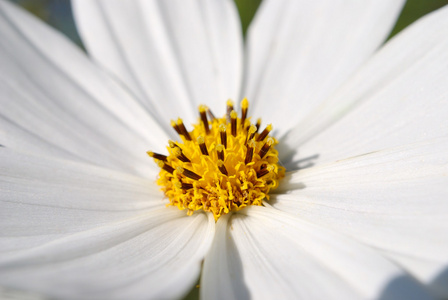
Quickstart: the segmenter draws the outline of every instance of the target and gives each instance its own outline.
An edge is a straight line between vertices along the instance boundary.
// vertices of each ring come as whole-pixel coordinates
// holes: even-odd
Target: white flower
[[[168,1],[74,0],[77,23],[91,59],[56,32],[3,0],[0,3],[0,197],[0,284],[5,291],[18,290],[58,298],[140,299],[181,297],[194,285],[202,269],[200,293],[203,299],[288,299],[423,298],[432,296],[448,297],[448,136],[448,8],[443,8],[417,22],[376,52],[391,28],[404,1],[399,0],[327,1],[265,0],[250,29],[245,53],[236,10],[232,1]],[[174,138],[169,119],[182,115],[188,124],[194,121],[196,107],[203,102],[219,113],[228,97],[237,100],[246,95],[252,104],[250,114],[275,125],[281,159],[289,172],[265,207],[250,207],[238,213],[225,215],[216,224],[211,214],[197,213],[190,217],[176,208],[167,208],[155,180],[158,170],[145,153],[149,149],[163,152],[168,138]]]

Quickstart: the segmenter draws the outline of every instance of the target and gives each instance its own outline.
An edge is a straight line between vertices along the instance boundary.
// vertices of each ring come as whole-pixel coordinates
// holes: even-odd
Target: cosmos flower
[[[203,299],[288,299],[427,298],[448,296],[448,169],[448,7],[429,14],[381,47],[403,4],[402,0],[310,1],[264,0],[248,33],[247,43],[243,43],[237,12],[232,1],[150,1],[74,0],[75,18],[90,58],[58,33],[4,0],[0,4],[0,202],[0,283],[4,293],[20,293],[67,299],[154,299],[182,297],[193,287],[201,273],[200,292]],[[167,201],[156,182],[160,169],[145,153],[167,153],[168,140],[181,141],[169,121],[181,116],[186,127],[197,122],[197,107],[202,104],[221,117],[228,98],[238,101],[245,97],[250,100],[249,115],[273,126],[272,135],[280,164],[286,168],[286,175],[262,206],[254,205],[213,218],[213,213],[167,207]],[[171,189],[182,187],[182,183],[172,181]]]

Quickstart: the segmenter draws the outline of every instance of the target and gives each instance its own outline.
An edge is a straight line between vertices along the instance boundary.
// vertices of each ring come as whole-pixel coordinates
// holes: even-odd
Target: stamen
[[[218,159],[224,161],[224,146],[221,144],[219,144],[216,146],[216,150],[218,155]]]
[[[236,137],[237,129],[237,114],[233,109],[231,113],[230,112],[231,124],[231,134],[235,137]]]
[[[185,183],[183,182],[179,181],[175,183],[175,185],[178,189],[187,190],[191,189],[193,188],[193,184],[189,183]]]
[[[245,160],[245,163],[246,165],[251,162],[253,157],[254,149],[256,145],[256,144],[254,140],[250,140],[248,144]]]
[[[258,137],[257,140],[258,141],[263,141],[268,134],[269,134],[272,129],[272,125],[270,124],[269,124]]]
[[[248,100],[245,98],[244,98],[241,103],[242,112],[241,123],[241,127],[244,128],[246,127],[244,126],[247,115],[249,104]]]
[[[246,143],[245,143],[247,146],[248,141],[253,139],[255,135],[256,131],[256,127],[253,125],[251,125],[248,130],[247,135]]]
[[[190,170],[183,168],[179,166],[176,169],[178,173],[183,175],[189,178],[194,180],[198,180],[202,178],[201,176],[197,174]]]
[[[190,135],[188,131],[186,129],[184,124],[183,123],[182,119],[179,118],[177,121],[177,123],[179,130],[184,137],[189,141],[191,141],[192,140]]]
[[[168,141],[169,143],[170,148],[176,148],[174,147],[180,148],[174,141],[170,140]]]
[[[249,102],[245,98],[238,104],[241,108],[241,114],[236,112],[237,105],[230,100],[227,103],[227,112],[221,116],[215,117],[206,105],[199,105],[199,119],[189,132],[181,118],[171,121],[171,125],[180,137],[177,141],[169,141],[168,156],[150,151],[147,152],[161,168],[157,182],[162,188],[171,205],[185,211],[188,216],[200,209],[213,214],[215,222],[223,215],[233,211],[238,211],[249,205],[263,205],[264,199],[269,200],[268,192],[277,187],[280,179],[284,177],[285,170],[278,162],[278,152],[274,150],[277,140],[271,135],[272,125],[265,126],[266,129],[261,128],[261,118],[252,124],[248,114]]]
[[[219,169],[221,173],[227,176],[228,176],[228,172],[225,166],[223,161],[222,160],[218,160],[217,165],[218,165],[218,169]]]
[[[273,144],[274,143],[274,139],[270,137],[269,137],[266,142],[263,146],[259,152],[260,158],[262,158],[266,155],[270,148]]]
[[[167,156],[161,154],[155,153],[151,151],[147,151],[147,154],[151,157],[155,159],[160,160],[166,162],[167,160]]]
[[[231,183],[229,182],[227,182],[227,187],[229,195],[229,199],[232,200],[235,198],[234,195]]]
[[[211,121],[215,120],[216,119],[214,115],[208,106],[207,108],[206,106],[207,112],[207,113]]]
[[[207,107],[203,105],[201,105],[200,104],[199,109],[201,120],[205,129],[206,134],[209,134],[210,131],[206,113],[207,109]]]
[[[199,145],[201,152],[203,155],[207,155],[208,156],[209,154],[207,148],[205,144],[205,141],[203,136],[198,136],[197,138],[197,142]]]
[[[274,168],[272,165],[270,165],[266,168],[260,169],[260,170],[256,172],[257,176],[257,178],[260,178],[266,175],[275,169]]]
[[[226,150],[227,148],[227,139],[226,126],[223,124],[222,123],[219,127],[221,143],[224,147]]]
[[[227,114],[226,112],[227,117],[227,121],[230,121],[230,114],[234,109],[234,104],[232,100],[230,99],[229,99],[226,104],[227,104]]]
[[[258,118],[256,124],[256,132],[257,134],[261,125],[262,120],[260,119],[262,118]]]
[[[174,170],[174,168],[166,164],[162,161],[158,160],[157,163],[159,167],[169,173],[173,174]]]
[[[179,128],[174,120],[171,120],[171,125],[176,132],[180,135],[181,133]]]
[[[184,155],[180,147],[178,147],[173,150],[175,155],[176,155],[177,158],[183,162],[188,163],[189,163],[192,161]]]

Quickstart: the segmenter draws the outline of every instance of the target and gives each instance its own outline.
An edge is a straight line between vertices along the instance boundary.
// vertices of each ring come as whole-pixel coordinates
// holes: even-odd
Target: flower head
[[[232,100],[227,102],[227,114],[222,118],[215,118],[213,113],[205,106],[199,106],[200,120],[191,133],[187,130],[181,119],[171,123],[174,129],[182,138],[182,142],[177,143],[170,140],[168,149],[169,155],[158,154],[150,151],[148,155],[154,158],[161,169],[158,184],[163,187],[164,194],[170,199],[170,204],[182,210],[187,209],[189,215],[198,210],[212,212],[216,221],[222,215],[240,210],[251,205],[263,205],[262,201],[269,198],[269,191],[278,187],[279,180],[284,177],[285,168],[278,165],[278,153],[274,148],[277,141],[268,135],[272,130],[272,124],[267,125],[265,129],[259,132],[261,124],[253,125],[247,115],[249,105],[247,99],[242,99],[242,114],[240,119],[234,109]],[[206,115],[207,111],[211,118],[210,123]]]
[[[248,32],[247,44],[243,45],[237,13],[232,1],[124,1],[118,0],[72,1],[77,23],[90,58],[53,30],[4,0],[0,1],[0,194],[0,292],[17,290],[53,298],[85,299],[154,299],[183,297],[201,276],[200,292],[203,299],[287,298],[322,299],[447,297],[448,235],[448,172],[448,9],[444,7],[419,21],[377,51],[403,5],[403,0],[324,1],[265,0]],[[219,112],[228,98],[238,100],[247,97],[251,102],[250,111],[244,100],[241,109],[228,102],[228,113],[223,118],[207,116],[207,111]],[[263,117],[262,124],[253,117]]]

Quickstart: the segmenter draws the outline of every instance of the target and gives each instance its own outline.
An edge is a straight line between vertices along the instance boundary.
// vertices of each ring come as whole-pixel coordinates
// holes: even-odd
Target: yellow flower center
[[[235,111],[231,100],[227,101],[227,114],[222,118],[216,118],[206,106],[202,105],[198,108],[200,117],[197,124],[193,125],[194,129],[190,133],[186,128],[181,119],[171,121],[171,125],[180,136],[181,142],[169,141],[168,156],[148,151],[148,155],[154,159],[161,169],[157,182],[171,202],[167,205],[177,206],[180,210],[187,209],[190,216],[196,209],[212,212],[216,221],[222,215],[232,211],[237,211],[249,205],[262,205],[262,199],[269,199],[269,191],[276,188],[280,179],[284,177],[285,169],[278,164],[278,153],[274,147],[278,142],[275,138],[268,136],[272,129],[272,125],[267,125],[265,129],[260,132],[261,119],[253,125],[247,115],[249,104],[246,98],[241,103],[241,119]]]

